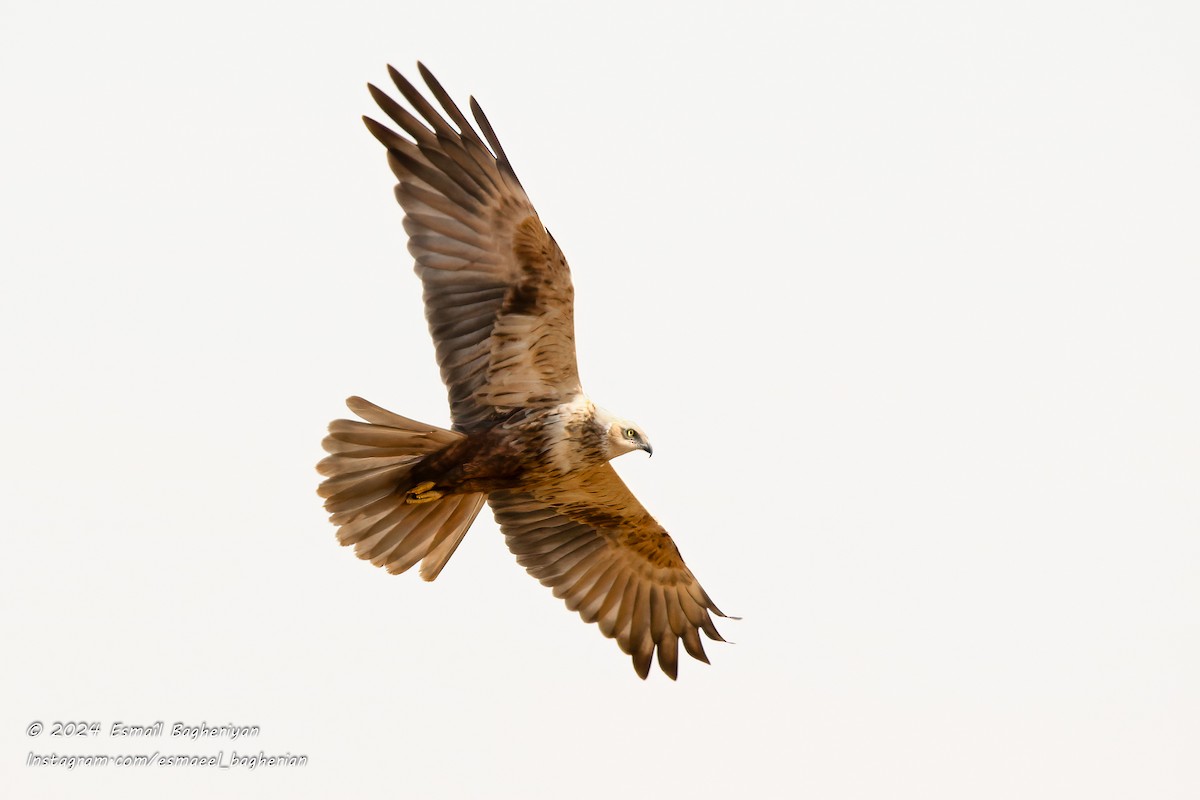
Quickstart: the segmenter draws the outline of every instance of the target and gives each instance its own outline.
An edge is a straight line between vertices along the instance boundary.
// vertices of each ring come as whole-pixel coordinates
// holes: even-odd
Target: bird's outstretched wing
[[[512,409],[556,405],[573,397],[580,389],[574,348],[573,290],[565,257],[540,221],[483,112],[472,97],[470,107],[486,143],[425,66],[418,64],[421,75],[446,114],[446,118],[401,74],[389,66],[393,81],[420,119],[373,85],[368,88],[381,109],[411,140],[369,118],[363,118],[372,134],[388,148],[388,161],[399,182],[394,192],[405,213],[404,224],[424,289],[425,310],[443,379],[448,387],[454,428],[465,433],[480,429]]]
[[[490,493],[489,500],[509,547],[522,566],[589,623],[597,623],[605,636],[615,638],[623,651],[631,655],[636,672],[645,679],[656,649],[660,668],[673,680],[677,676],[679,640],[692,657],[708,663],[698,632],[703,631],[710,639],[722,641],[709,612],[725,617],[700,586],[668,534],[644,508],[608,463],[575,472],[556,484]]]

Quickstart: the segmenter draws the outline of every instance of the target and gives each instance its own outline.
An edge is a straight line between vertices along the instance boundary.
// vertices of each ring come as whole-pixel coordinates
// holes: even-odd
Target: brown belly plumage
[[[426,457],[412,470],[411,481],[415,485],[430,481],[436,490],[444,494],[456,494],[478,492],[487,493],[495,490],[512,488],[529,483],[531,477],[542,469],[540,438],[519,427],[508,427],[501,424],[468,436]]]

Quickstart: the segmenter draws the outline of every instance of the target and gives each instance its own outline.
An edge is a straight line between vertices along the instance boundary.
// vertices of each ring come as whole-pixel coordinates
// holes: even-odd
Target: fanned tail
[[[331,423],[322,447],[330,454],[317,465],[318,472],[326,477],[317,490],[331,515],[329,520],[339,527],[337,535],[341,545],[355,545],[356,555],[395,574],[404,572],[421,560],[420,576],[427,581],[434,580],[448,561],[484,504],[485,494],[451,494],[432,501],[414,503],[407,497],[412,485],[409,473],[425,457],[464,437],[459,434],[397,415],[356,396],[347,399],[347,407],[366,422],[339,419]]]

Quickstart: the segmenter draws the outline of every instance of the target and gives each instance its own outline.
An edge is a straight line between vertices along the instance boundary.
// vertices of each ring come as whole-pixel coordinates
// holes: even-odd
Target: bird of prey
[[[430,72],[417,65],[441,112],[390,65],[390,76],[415,115],[372,84],[367,87],[380,108],[409,138],[366,116],[366,127],[386,148],[416,270],[423,284],[425,311],[451,408],[452,431],[413,421],[354,396],[346,404],[363,422],[341,419],[331,422],[318,469],[325,478],[319,489],[343,545],[354,545],[358,556],[398,574],[421,562],[420,577],[435,580],[487,500],[517,561],[585,620],[616,641],[644,680],[655,652],[663,673],[676,679],[679,641],[693,658],[709,663],[698,633],[723,642],[709,613],[725,617],[697,582],[669,535],[642,506],[608,462],[635,450],[653,451],[642,428],[595,405],[582,389],[575,357],[572,284],[565,256],[536,213],[488,121],[473,97],[469,102],[479,133]]]

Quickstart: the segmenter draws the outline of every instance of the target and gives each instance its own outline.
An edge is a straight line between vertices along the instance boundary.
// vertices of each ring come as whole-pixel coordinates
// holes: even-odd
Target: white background
[[[626,5],[392,2],[370,5],[5,3],[0,20],[3,395],[0,776],[7,797],[461,797],[1192,798],[1200,795],[1200,237],[1200,14],[1191,2],[842,3]],[[663,523],[719,606],[745,619],[720,626],[735,645],[709,644],[713,666],[682,663],[679,681],[637,679],[626,656],[517,567],[486,511],[436,584],[385,574],[338,547],[314,490],[323,428],[352,393],[433,424],[449,422],[383,152],[357,118],[373,111],[364,83],[387,84],[387,61],[414,75],[420,57],[459,101],[477,95],[575,272],[580,366],[592,397],[647,428],[657,455],[621,459],[619,471]],[[307,753],[306,768],[241,770],[25,767],[27,753],[216,753]],[[246,743],[108,739],[110,724],[260,724],[262,736]],[[26,737],[32,721],[99,720],[101,738]]]

